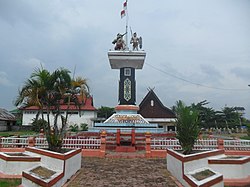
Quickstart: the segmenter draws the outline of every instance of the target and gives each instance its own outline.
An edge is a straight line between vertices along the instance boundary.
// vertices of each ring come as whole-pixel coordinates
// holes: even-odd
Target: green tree
[[[241,115],[236,111],[235,107],[224,107],[222,110],[225,119],[224,119],[226,123],[226,127],[233,127],[233,128],[238,125],[240,125],[240,121]]]
[[[208,104],[210,103],[206,101],[208,100],[203,100],[205,101],[202,101],[196,104],[192,104],[192,108],[195,108],[199,113],[199,118],[201,126],[202,127],[207,128],[216,127],[216,121],[215,123],[216,116],[215,116],[216,114],[213,108],[206,107],[207,103]]]
[[[115,112],[114,108],[107,107],[103,106],[100,106],[102,107],[98,109],[97,115],[98,117],[107,119],[108,118],[113,114],[115,113]]]
[[[47,70],[42,68],[41,69],[37,68],[31,75],[29,79],[25,82],[23,86],[19,91],[19,93],[15,103],[17,107],[18,106],[24,107],[31,106],[36,106],[40,109],[36,116],[37,121],[41,115],[43,121],[44,119],[49,124],[44,128],[49,147],[49,150],[56,151],[60,152],[62,147],[63,139],[65,135],[70,107],[72,103],[78,108],[85,103],[79,101],[84,101],[84,98],[88,96],[88,87],[86,79],[80,78],[73,79],[70,75],[70,71],[62,68],[58,69],[51,73]],[[61,108],[62,104],[66,105],[66,110],[64,114],[62,113]],[[58,125],[60,119],[62,125]],[[51,114],[53,114],[53,116],[51,120]]]
[[[178,101],[175,107],[177,119],[176,123],[177,125],[177,133],[176,137],[178,138],[183,150],[183,154],[190,154],[194,145],[194,144],[198,137],[200,131],[199,124],[199,112],[194,108],[190,106],[186,106],[182,101]]]

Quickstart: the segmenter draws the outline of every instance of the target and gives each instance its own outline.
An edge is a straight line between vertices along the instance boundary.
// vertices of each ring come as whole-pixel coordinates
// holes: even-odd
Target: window
[[[76,111],[69,111],[68,114],[78,114],[78,112]]]
[[[154,104],[154,101],[152,99],[151,101],[151,105],[153,108]]]
[[[124,75],[127,76],[131,76],[131,69],[129,68],[124,68]]]

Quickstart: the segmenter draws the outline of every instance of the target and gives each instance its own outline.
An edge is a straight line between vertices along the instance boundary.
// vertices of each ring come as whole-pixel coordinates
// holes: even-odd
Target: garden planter
[[[219,173],[215,171],[210,169],[211,168],[201,168],[196,170],[195,170],[186,174],[185,174],[184,178],[185,180],[190,186],[195,187],[209,186],[212,187],[224,187],[223,178],[222,174]]]
[[[220,158],[212,158],[208,159],[209,167],[213,169],[224,175],[223,176],[225,185],[230,186],[250,186],[250,156],[244,156],[226,155]]]
[[[22,185],[24,186],[31,187],[31,183],[32,184],[35,184],[33,186],[61,186],[67,182],[81,167],[81,149],[71,150],[65,153],[59,153],[47,150],[31,147],[27,147],[26,151],[34,155],[38,155],[41,157],[41,161],[40,166],[46,170],[50,171],[54,174],[46,178],[38,174],[33,172],[33,171],[38,168],[34,167],[28,170],[23,171],[22,177],[23,175]]]
[[[175,151],[171,149],[167,149],[167,168],[175,178],[176,178],[185,186],[191,186],[188,182],[188,178],[186,175],[202,168],[209,168],[208,163],[208,158],[215,157],[220,157],[222,156],[219,156],[224,154],[224,150],[212,150],[206,151],[206,150],[196,153],[188,155],[183,155],[182,153]],[[215,183],[215,184],[223,182],[223,177],[221,176],[213,182]],[[212,185],[214,184],[209,184]]]
[[[40,156],[30,155],[25,152],[0,152],[0,172],[6,175],[22,175],[22,171],[24,170],[40,164],[41,157]]]

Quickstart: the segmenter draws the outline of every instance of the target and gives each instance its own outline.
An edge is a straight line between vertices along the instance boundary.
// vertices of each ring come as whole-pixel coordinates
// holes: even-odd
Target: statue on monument
[[[131,43],[133,47],[133,50],[137,50],[138,52],[139,38],[137,37],[137,33],[135,31],[135,34],[134,32],[130,41],[130,45]]]
[[[126,45],[124,39],[123,41],[123,36],[126,34],[128,33],[126,33],[122,34],[118,33],[116,38],[113,40],[112,44],[116,44],[114,49],[117,50],[124,50]]]

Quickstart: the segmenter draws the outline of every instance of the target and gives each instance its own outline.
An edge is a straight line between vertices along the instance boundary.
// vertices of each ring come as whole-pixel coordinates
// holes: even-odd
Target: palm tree
[[[18,96],[16,100],[15,105],[24,107],[31,106],[37,106],[39,109],[35,120],[38,120],[39,116],[42,116],[42,119],[45,120],[43,114],[46,113],[46,117],[47,125],[44,129],[45,129],[46,136],[49,146],[49,150],[57,151],[61,151],[63,140],[66,130],[69,111],[71,103],[74,103],[75,107],[79,108],[85,103],[81,102],[85,97],[89,96],[89,91],[86,79],[80,78],[72,79],[70,75],[70,71],[62,68],[58,69],[51,73],[47,70],[41,68],[34,71],[19,92]],[[61,108],[61,104],[67,105],[66,113],[62,115]],[[60,118],[61,124],[59,129],[58,123]],[[53,119],[50,119],[52,113],[53,115]],[[53,124],[50,122],[53,121]]]
[[[177,125],[177,133],[176,137],[178,138],[183,150],[183,154],[190,154],[193,148],[195,142],[198,136],[200,131],[199,124],[199,113],[196,109],[189,106],[185,106],[185,105],[182,101],[178,101],[175,107],[177,119],[176,123]]]

